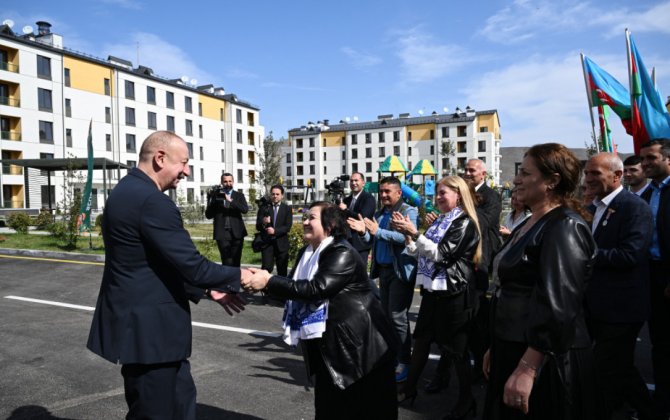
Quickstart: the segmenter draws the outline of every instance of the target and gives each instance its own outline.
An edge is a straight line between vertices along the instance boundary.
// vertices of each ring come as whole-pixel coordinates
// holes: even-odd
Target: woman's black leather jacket
[[[319,259],[319,268],[311,280],[294,280],[288,277],[272,276],[265,290],[271,295],[287,299],[310,301],[329,300],[328,313],[325,331],[321,339],[302,340],[303,352],[309,375],[315,372],[309,360],[309,356],[321,356],[335,385],[344,389],[370,372],[381,363],[394,358],[395,341],[392,328],[382,309],[380,302],[373,292],[373,285],[368,279],[366,266],[358,254],[346,240],[337,240],[321,252]],[[298,254],[298,262],[304,249]]]
[[[456,283],[455,290],[450,290],[447,292],[460,292],[466,289],[467,285],[473,285],[475,268],[473,260],[475,254],[480,240],[480,235],[474,222],[464,212],[452,221],[438,246],[438,250],[441,260],[435,263],[433,277],[441,270],[445,270],[449,280]]]
[[[546,354],[562,354],[573,348],[584,348],[591,345],[585,324],[583,302],[586,283],[591,274],[596,248],[589,226],[574,212],[564,207],[558,207],[547,213],[523,236],[516,243],[505,244],[501,252],[505,252],[498,266],[500,288],[496,291],[492,321],[495,336],[502,340],[525,343],[529,346]]]

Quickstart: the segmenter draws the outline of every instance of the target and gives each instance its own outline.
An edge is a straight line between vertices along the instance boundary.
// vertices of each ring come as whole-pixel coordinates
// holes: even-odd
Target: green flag
[[[82,198],[78,221],[79,228],[80,232],[85,230],[90,231],[91,229],[91,201],[92,181],[94,161],[92,138],[92,119],[89,125],[87,144],[88,155],[87,164],[88,169],[87,174],[87,179]]]

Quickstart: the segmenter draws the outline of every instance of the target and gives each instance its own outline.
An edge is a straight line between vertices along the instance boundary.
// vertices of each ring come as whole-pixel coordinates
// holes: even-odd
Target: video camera
[[[260,212],[262,211],[264,216],[270,215],[272,204],[271,200],[266,196],[262,196],[261,198],[256,200],[255,202]]]
[[[337,205],[341,203],[344,196],[345,182],[350,180],[350,175],[340,175],[338,177],[325,187],[333,203]]]
[[[214,203],[223,204],[225,200],[224,195],[229,191],[221,185],[215,185],[209,188],[207,193],[207,197],[208,201],[213,201]]]

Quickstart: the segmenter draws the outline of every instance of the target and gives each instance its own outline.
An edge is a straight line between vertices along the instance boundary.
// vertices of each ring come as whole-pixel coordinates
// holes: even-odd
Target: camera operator
[[[214,218],[213,237],[217,243],[223,265],[236,267],[240,266],[244,237],[248,234],[241,214],[246,214],[249,209],[244,194],[233,190],[233,175],[225,172],[221,177],[221,184],[211,188],[207,195],[207,204],[205,215],[208,219]]]
[[[359,217],[372,219],[376,208],[376,200],[370,193],[363,191],[365,181],[362,173],[358,172],[353,172],[349,179],[349,183],[351,194],[344,199],[343,202],[339,203],[339,207],[347,212],[347,217],[351,217],[355,219],[359,219]],[[351,230],[351,236],[349,240],[352,245],[359,253],[364,262],[367,264],[369,251],[372,243],[366,244],[361,240],[357,232]]]
[[[289,206],[282,202],[284,191],[283,185],[273,185],[270,191],[270,201],[268,205],[262,205],[259,209],[256,224],[256,229],[261,233],[261,237],[266,245],[261,251],[262,263],[262,269],[272,272],[275,262],[277,266],[277,275],[286,277],[287,273],[289,242],[288,234],[293,224],[292,212]]]

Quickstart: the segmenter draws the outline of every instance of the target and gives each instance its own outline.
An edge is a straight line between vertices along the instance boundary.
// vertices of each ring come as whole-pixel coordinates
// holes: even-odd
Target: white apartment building
[[[392,115],[381,115],[374,121],[348,123],[344,121],[331,125],[328,120],[321,121],[290,130],[288,139],[282,147],[282,174],[285,185],[304,186],[310,183],[315,189],[315,196],[321,198],[325,193],[325,186],[340,175],[357,171],[363,173],[368,182],[378,181],[377,171],[387,156],[394,155],[400,158],[410,170],[419,160],[428,159],[440,176],[452,173],[462,173],[468,159],[478,158],[486,163],[491,184],[498,185],[500,181],[500,127],[497,110],[476,111],[468,106],[464,112],[457,108],[456,113],[444,114],[434,113],[428,116],[411,117],[407,114],[401,114],[396,118]],[[444,156],[442,152],[444,143],[451,144],[453,155]]]
[[[94,155],[132,166],[136,165],[141,144],[150,133],[157,130],[172,130],[189,144],[191,175],[180,183],[177,191],[170,194],[174,198],[179,196],[188,202],[204,202],[207,189],[218,182],[223,171],[234,174],[236,188],[245,193],[255,184],[256,172],[260,169],[258,157],[263,147],[264,127],[260,125],[260,109],[213,85],[197,86],[186,77],[167,79],[155,75],[150,67],[135,66],[129,61],[111,56],[104,60],[66,49],[61,37],[51,32],[48,22],[38,22],[38,34],[17,35],[8,24],[0,26],[0,147],[3,160],[16,159],[86,158],[88,130],[91,120]],[[8,208],[35,208],[48,207],[47,177],[38,170],[3,164],[0,176],[0,206]],[[94,209],[102,208],[104,200],[102,171],[94,171],[92,204]],[[63,199],[64,172],[55,172],[52,176],[52,207]],[[108,184],[114,186],[127,170],[108,170],[106,176]]]

